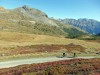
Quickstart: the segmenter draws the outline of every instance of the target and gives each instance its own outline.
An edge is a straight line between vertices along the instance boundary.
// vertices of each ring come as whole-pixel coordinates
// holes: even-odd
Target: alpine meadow
[[[100,9],[96,9],[100,7],[100,1],[98,0],[82,0],[84,1],[78,0],[65,0],[61,0],[57,1],[57,0],[52,1],[38,0],[29,0],[31,1],[25,0],[8,0],[10,1],[5,0],[1,0],[0,3],[0,75],[100,75],[100,19],[96,16],[100,16],[100,15],[97,14],[100,13]],[[40,2],[43,1],[42,3]],[[92,14],[93,16],[90,15]]]

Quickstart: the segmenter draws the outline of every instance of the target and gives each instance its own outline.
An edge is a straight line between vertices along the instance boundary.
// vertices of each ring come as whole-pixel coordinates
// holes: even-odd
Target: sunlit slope
[[[13,32],[25,33],[30,34],[48,35],[53,36],[61,36],[71,38],[75,38],[79,37],[83,35],[87,35],[87,33],[82,30],[79,30],[81,29],[74,27],[76,26],[72,26],[68,24],[65,24],[59,21],[52,19],[49,18],[48,15],[41,11],[37,9],[33,8],[30,7],[25,5],[25,6],[20,7],[13,9],[9,10],[11,9],[4,9],[4,11],[0,11],[0,31]]]
[[[93,48],[97,49],[100,48],[100,43],[92,42],[88,42],[81,40],[73,39],[69,39],[61,37],[57,37],[45,35],[41,35],[31,34],[22,33],[12,32],[0,32],[0,47],[4,47],[17,46],[25,46],[29,45],[42,44],[65,44],[66,45],[72,43],[78,45],[80,45],[84,47],[89,49],[89,48],[93,49]]]

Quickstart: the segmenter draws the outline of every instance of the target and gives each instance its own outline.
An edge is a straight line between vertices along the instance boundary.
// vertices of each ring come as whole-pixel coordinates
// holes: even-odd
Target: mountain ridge
[[[75,19],[59,19],[59,21],[64,22],[64,23],[72,25],[80,28],[81,29],[86,31],[90,33],[91,34],[95,35],[99,33],[100,33],[100,22],[93,19],[82,18],[78,19],[77,20]]]
[[[73,37],[79,37],[79,36],[87,34],[87,33],[74,26],[68,25],[70,24],[61,23],[60,21],[54,20],[48,17],[48,15],[41,11],[37,9],[29,7],[29,6],[24,5],[24,6],[13,9],[7,9],[7,12],[3,13],[0,13],[0,31],[17,32],[24,33],[39,34],[51,35],[58,36],[62,36],[64,37],[70,35],[74,35],[72,36],[71,37],[75,36]],[[76,35],[74,34],[77,33]]]

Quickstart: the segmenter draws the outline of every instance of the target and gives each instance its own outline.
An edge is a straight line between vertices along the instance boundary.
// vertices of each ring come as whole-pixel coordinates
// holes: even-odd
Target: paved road
[[[39,63],[49,62],[61,60],[65,60],[76,59],[74,58],[64,58],[50,57],[47,57],[43,58],[32,58],[28,59],[16,60],[12,60],[8,61],[0,62],[0,69],[5,68],[14,67],[20,65],[26,64]],[[95,58],[93,57],[76,57],[78,58],[82,58],[86,59]]]

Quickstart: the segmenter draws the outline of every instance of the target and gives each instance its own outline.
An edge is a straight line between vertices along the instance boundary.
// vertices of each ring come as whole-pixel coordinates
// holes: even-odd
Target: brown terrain
[[[35,64],[26,65],[22,65],[15,67],[10,68],[0,69],[0,75],[100,75],[100,59],[72,59],[70,60],[64,60],[60,61],[50,62]]]
[[[11,55],[24,54],[34,53],[41,52],[56,52],[60,50],[66,50],[68,52],[73,52],[73,50],[76,50],[80,52],[85,50],[86,48],[83,47],[79,45],[70,44],[66,45],[53,45],[55,44],[49,45],[44,45],[46,44],[42,45],[44,44],[40,45],[36,45],[26,46],[21,46],[14,49],[13,48],[9,51],[12,51],[8,53],[8,52],[4,54],[8,56]]]

